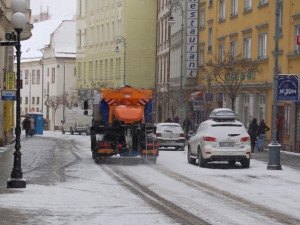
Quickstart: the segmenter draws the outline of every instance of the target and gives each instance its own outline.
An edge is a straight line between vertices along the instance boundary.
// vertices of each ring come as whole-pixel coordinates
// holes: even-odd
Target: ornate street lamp
[[[180,106],[179,104],[180,110],[180,119],[182,124],[183,118],[183,77],[183,58],[184,32],[184,10],[183,5],[178,1],[180,0],[169,0],[169,8],[171,12],[176,11],[179,9],[181,12],[181,18],[182,16],[181,25],[181,52],[180,56],[181,62],[180,68],[181,66],[180,75]],[[176,23],[176,21],[173,16],[170,16],[169,21],[168,19],[168,24],[171,25],[175,23]]]
[[[11,4],[11,8],[14,14],[12,16],[11,20],[11,24],[14,28],[17,34],[16,39],[17,42],[15,46],[16,50],[17,64],[17,82],[16,89],[17,87],[16,94],[16,124],[15,133],[16,137],[15,144],[14,161],[13,168],[11,173],[11,177],[7,180],[7,188],[26,188],[26,182],[23,176],[21,166],[21,153],[20,148],[21,150],[20,137],[21,133],[20,118],[20,90],[21,86],[20,81],[21,46],[20,41],[20,37],[21,33],[26,26],[27,22],[27,19],[25,15],[26,7],[24,0],[13,0]]]
[[[115,36],[115,42],[117,45],[115,49],[116,54],[117,53],[121,52],[120,51],[118,44],[119,45],[122,41],[124,45],[124,64],[123,79],[123,86],[127,85],[126,84],[125,79],[125,72],[126,66],[125,68],[126,58],[125,60],[126,54],[126,40],[123,36],[119,35]]]

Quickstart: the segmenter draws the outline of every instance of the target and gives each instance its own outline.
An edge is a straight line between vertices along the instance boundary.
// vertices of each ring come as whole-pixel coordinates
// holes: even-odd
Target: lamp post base
[[[25,179],[22,178],[18,179],[13,178],[9,178],[7,181],[7,188],[26,188],[26,183]]]
[[[269,149],[269,159],[267,169],[270,170],[282,170],[282,168],[280,164],[280,153],[281,145],[277,142],[273,142],[268,145]]]

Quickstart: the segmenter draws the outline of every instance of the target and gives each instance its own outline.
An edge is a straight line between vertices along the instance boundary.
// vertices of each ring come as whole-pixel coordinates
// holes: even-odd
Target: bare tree
[[[64,105],[69,109],[71,109],[77,106],[78,106],[79,98],[77,91],[68,91],[70,92],[65,92],[65,95],[61,97],[65,102],[62,104]]]
[[[202,77],[199,79],[207,79],[207,76],[209,76],[209,81],[214,81],[218,83],[222,88],[225,94],[229,96],[231,100],[231,109],[234,109],[235,99],[240,94],[242,84],[248,80],[253,78],[254,74],[260,73],[259,63],[250,59],[243,58],[241,55],[235,56],[235,57],[228,53],[224,56],[224,60],[217,60],[219,59],[210,60],[206,63],[201,73]]]
[[[54,132],[55,130],[55,117],[57,109],[59,109],[63,103],[62,96],[50,96],[48,102],[49,100],[49,107],[52,108],[52,109],[54,113]]]

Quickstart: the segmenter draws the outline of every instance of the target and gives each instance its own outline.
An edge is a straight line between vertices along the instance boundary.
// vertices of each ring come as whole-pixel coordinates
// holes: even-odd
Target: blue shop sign
[[[279,74],[278,84],[278,93],[277,98],[278,100],[289,101],[294,101],[298,100],[298,75],[292,74]]]

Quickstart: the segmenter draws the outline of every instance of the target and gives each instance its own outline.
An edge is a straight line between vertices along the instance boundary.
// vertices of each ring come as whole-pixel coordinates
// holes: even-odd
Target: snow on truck
[[[155,163],[159,153],[157,143],[154,137],[155,131],[154,125],[152,122],[152,91],[145,89],[136,89],[129,86],[127,86],[117,89],[101,89],[101,98],[94,101],[93,112],[93,118],[91,130],[91,144],[92,156],[96,163],[104,163],[106,158],[111,156],[132,157],[139,157],[143,160],[146,160]]]

